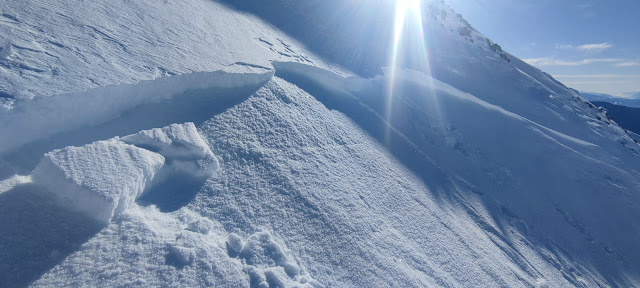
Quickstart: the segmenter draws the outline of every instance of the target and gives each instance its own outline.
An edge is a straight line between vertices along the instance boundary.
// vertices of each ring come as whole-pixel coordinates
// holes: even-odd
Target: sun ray
[[[415,61],[410,66],[428,75],[431,75],[429,62],[427,42],[423,20],[422,0],[397,0],[395,9],[394,30],[387,79],[388,81],[386,89],[385,116],[388,125],[392,125],[393,102],[394,94],[397,93],[398,69],[407,64],[407,61]],[[385,130],[385,144],[390,145],[390,127]],[[434,95],[434,101],[438,100]]]

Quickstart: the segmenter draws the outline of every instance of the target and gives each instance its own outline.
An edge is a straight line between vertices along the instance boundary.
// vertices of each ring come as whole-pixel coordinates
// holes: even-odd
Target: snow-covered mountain
[[[249,1],[172,0],[158,1],[77,1],[73,4],[33,0],[0,2],[0,97],[0,286],[179,287],[207,286],[408,287],[441,286],[486,287],[513,286],[557,287],[640,286],[640,172],[639,146],[606,114],[547,74],[510,55],[440,1]]]
[[[629,93],[628,97],[620,97],[608,94],[597,93],[589,92],[579,92],[580,95],[587,100],[592,102],[596,101],[597,102],[606,102],[611,104],[624,106],[631,107],[640,108],[640,93]]]

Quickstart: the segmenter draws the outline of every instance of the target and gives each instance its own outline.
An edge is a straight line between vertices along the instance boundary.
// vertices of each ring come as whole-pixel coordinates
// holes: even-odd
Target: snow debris
[[[249,276],[252,287],[325,287],[322,284],[310,277],[304,268],[299,265],[282,245],[278,244],[272,234],[266,231],[261,231],[253,234],[243,241],[240,236],[234,233],[229,234],[226,244],[229,250],[235,253],[238,252],[237,256],[245,265],[245,270]],[[229,255],[233,257],[234,253]]]
[[[35,282],[32,287],[96,287],[100,286],[121,287],[249,287],[249,281],[242,264],[237,259],[229,257],[220,238],[228,233],[214,220],[207,220],[213,229],[207,234],[190,231],[188,227],[190,222],[204,220],[202,216],[186,207],[172,213],[164,213],[153,206],[146,207],[135,205],[105,227],[85,244],[86,248],[69,256],[58,266]],[[104,265],[86,265],[97,256],[100,260]],[[84,254],[90,250],[96,251],[89,254]]]
[[[172,265],[175,265],[179,267],[182,267],[192,263],[194,261],[195,255],[194,249],[180,246],[176,244],[172,244],[168,246],[167,262]]]
[[[214,230],[216,225],[213,221],[198,214],[188,209],[183,209],[178,210],[178,219],[186,225],[186,230],[197,233],[205,235],[209,234],[213,230]]]

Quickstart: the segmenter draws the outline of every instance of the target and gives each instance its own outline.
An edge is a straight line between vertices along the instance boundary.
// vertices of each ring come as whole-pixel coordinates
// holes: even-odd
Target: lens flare
[[[393,99],[397,84],[398,69],[402,66],[407,65],[429,75],[431,74],[429,65],[428,52],[423,20],[423,5],[422,0],[397,0],[395,9],[394,30],[388,73],[387,77],[386,106],[385,117],[388,125],[385,134],[385,141],[388,146],[392,123]]]

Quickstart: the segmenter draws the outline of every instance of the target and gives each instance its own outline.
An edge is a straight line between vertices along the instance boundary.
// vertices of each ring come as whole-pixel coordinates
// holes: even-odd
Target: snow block
[[[115,139],[96,142],[80,147],[68,147],[47,153],[37,166],[32,175],[33,182],[56,194],[63,204],[84,213],[97,220],[107,223],[116,215],[126,210],[145,189],[152,181],[157,171],[164,165],[165,159],[159,154],[124,143]]]
[[[218,161],[206,143],[201,137],[193,123],[184,123],[143,131],[125,137],[96,142],[80,147],[68,147],[47,153],[32,174],[33,182],[56,194],[63,204],[105,223],[131,206],[139,196],[148,191],[150,187],[168,179],[185,175],[197,179],[206,178],[219,168]],[[207,227],[196,227],[204,232]]]
[[[244,244],[242,238],[238,235],[234,233],[231,233],[228,237],[227,244],[228,248],[232,251],[236,253],[240,253],[242,249]]]
[[[189,122],[182,124],[175,124],[162,128],[158,128],[142,131],[138,133],[120,138],[124,142],[159,153],[166,158],[167,168],[173,173],[177,172],[184,173],[198,177],[209,177],[211,173],[219,168],[219,164],[215,156],[205,141],[201,137],[193,123]]]

